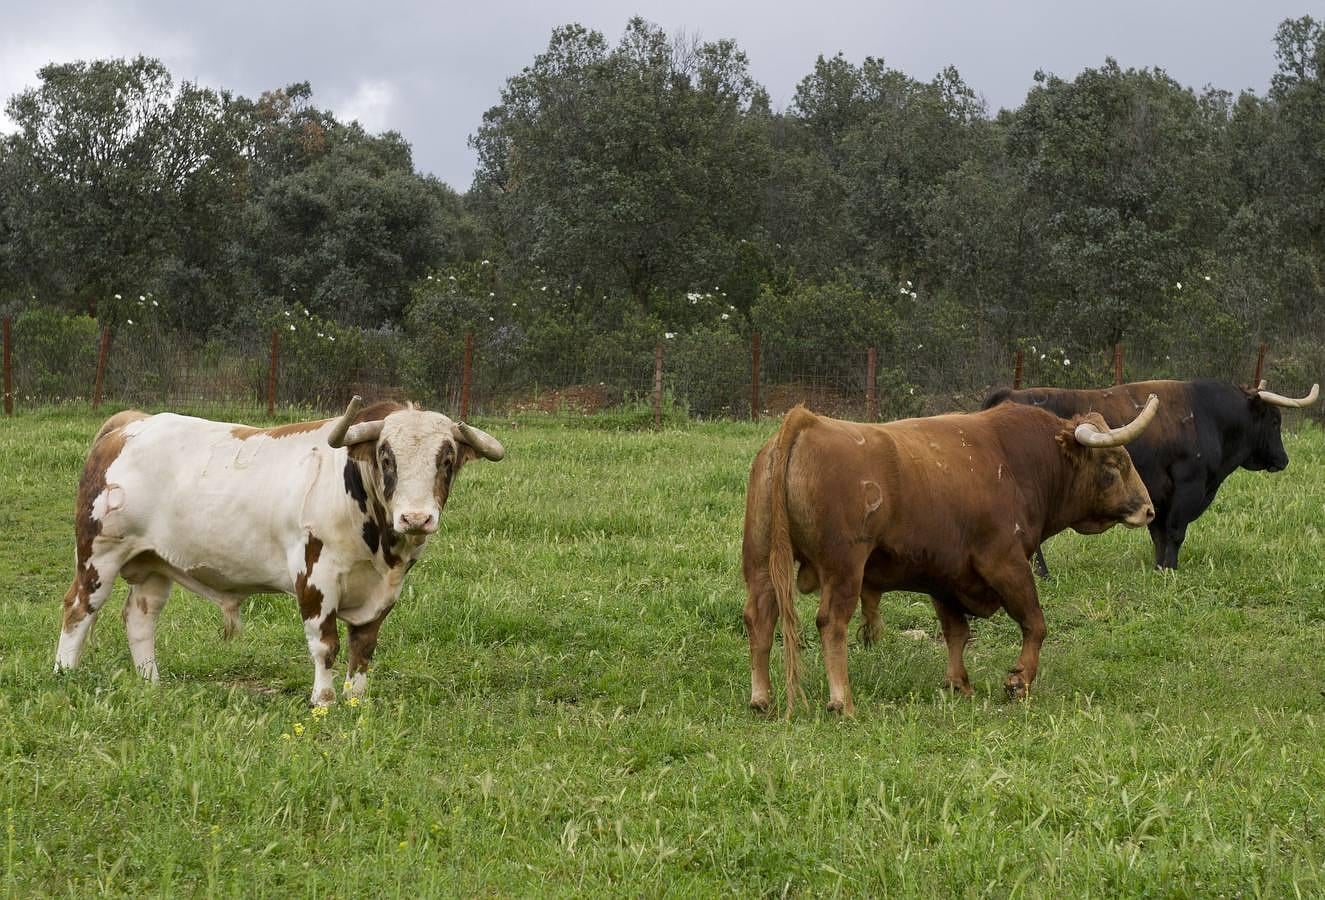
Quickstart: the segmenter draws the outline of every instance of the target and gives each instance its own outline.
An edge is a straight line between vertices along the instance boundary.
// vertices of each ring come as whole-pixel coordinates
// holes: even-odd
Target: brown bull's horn
[[[339,448],[345,445],[345,436],[353,420],[362,408],[363,400],[361,396],[355,394],[348,404],[345,412],[336,424],[328,438],[329,445],[334,448]]]
[[[1291,408],[1300,408],[1312,405],[1317,399],[1319,395],[1319,384],[1314,384],[1308,394],[1302,398],[1289,398],[1263,389],[1266,382],[1262,381],[1258,389],[1257,393],[1261,400],[1272,405]]]
[[[487,433],[460,421],[457,425],[457,430],[461,439],[473,448],[482,456],[491,461],[497,461],[504,458],[505,452],[503,445],[496,439]]]
[[[1141,434],[1157,414],[1160,400],[1153,392],[1149,396],[1145,406],[1131,423],[1102,432],[1089,422],[1078,425],[1074,433],[1076,440],[1084,446],[1101,448],[1121,446],[1129,442]]]

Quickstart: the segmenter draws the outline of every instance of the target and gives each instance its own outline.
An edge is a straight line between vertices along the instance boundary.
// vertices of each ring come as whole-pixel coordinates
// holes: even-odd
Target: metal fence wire
[[[408,399],[455,416],[490,418],[516,415],[579,416],[626,412],[643,422],[677,416],[699,419],[745,419],[780,415],[799,402],[822,414],[858,420],[879,420],[979,408],[984,397],[998,386],[1101,387],[1123,380],[1210,377],[1251,385],[1260,371],[1277,390],[1305,392],[1325,365],[1325,352],[1316,341],[1279,349],[1251,343],[1237,352],[1206,356],[1145,353],[1123,345],[1076,356],[1029,341],[1013,346],[976,334],[957,349],[923,345],[879,347],[845,338],[829,352],[738,330],[638,337],[604,335],[558,354],[523,354],[492,333],[414,335],[366,330],[331,340],[324,334],[278,328],[203,340],[149,323],[122,324],[113,330],[85,317],[40,316],[5,318],[5,409],[73,403],[234,414],[285,411],[332,414],[356,393],[368,399]]]

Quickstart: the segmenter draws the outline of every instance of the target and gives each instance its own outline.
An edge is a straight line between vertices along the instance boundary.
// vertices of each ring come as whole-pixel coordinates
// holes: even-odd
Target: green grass
[[[6,826],[2,885],[9,896],[110,894],[292,896],[847,894],[961,896],[1320,894],[1325,885],[1325,715],[1320,648],[1325,637],[1325,434],[1309,427],[1284,436],[1293,464],[1281,475],[1237,473],[1191,532],[1177,576],[1153,573],[1144,531],[1057,537],[1046,549],[1056,577],[1040,587],[1050,630],[1031,701],[1013,705],[1000,698],[1020,635],[1005,614],[979,624],[967,659],[977,694],[970,701],[942,694],[942,644],[902,638],[904,628],[937,629],[925,597],[884,596],[885,640],[870,650],[853,643],[849,663],[860,718],[844,723],[819,712],[828,695],[811,623],[807,689],[816,709],[787,723],[750,714],[739,551],[747,465],[775,423],[694,425],[655,433],[529,422],[481,422],[508,446],[508,461],[466,468],[437,535],[383,632],[367,703],[314,719],[305,705],[312,675],[293,598],[255,597],[238,640],[222,644],[217,609],[177,589],[161,620],[158,649],[163,682],[153,689],[134,676],[119,615],[123,586],[107,605],[81,669],[61,677],[51,673],[61,597],[72,573],[72,503],[83,454],[102,417],[69,409],[0,421],[0,807]],[[813,623],[814,598],[802,598],[802,620]]]

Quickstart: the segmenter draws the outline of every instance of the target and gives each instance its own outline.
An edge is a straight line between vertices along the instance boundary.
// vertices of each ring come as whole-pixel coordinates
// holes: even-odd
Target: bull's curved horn
[[[346,434],[353,420],[362,408],[363,400],[361,396],[355,394],[348,404],[345,412],[336,424],[328,438],[329,445],[334,448],[339,448],[345,445]]]
[[[384,420],[375,420],[357,424],[350,427],[346,433],[343,444],[348,446],[367,441],[376,440],[379,436],[383,428]]]
[[[1289,398],[1263,389],[1266,382],[1262,381],[1257,392],[1261,400],[1272,405],[1291,408],[1300,408],[1310,406],[1316,401],[1319,395],[1319,384],[1314,384],[1306,396],[1301,398]]]
[[[1141,434],[1154,418],[1158,411],[1160,399],[1152,392],[1143,408],[1133,421],[1125,425],[1102,432],[1089,422],[1078,425],[1074,433],[1076,440],[1084,446],[1101,448],[1121,446],[1129,442]]]
[[[461,439],[477,451],[481,456],[491,461],[497,461],[504,458],[505,452],[503,445],[496,439],[487,433],[460,421],[457,425],[457,430]]]

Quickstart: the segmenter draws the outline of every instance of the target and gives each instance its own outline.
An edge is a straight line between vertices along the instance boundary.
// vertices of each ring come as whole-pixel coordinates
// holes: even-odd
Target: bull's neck
[[[1014,409],[1019,413],[1000,422],[1000,438],[1004,451],[1003,456],[1027,504],[1025,525],[1033,541],[1037,544],[1069,527],[1073,520],[1073,490],[1074,472],[1057,440],[1063,426],[1061,421],[1051,413],[1038,408],[1021,406]]]

